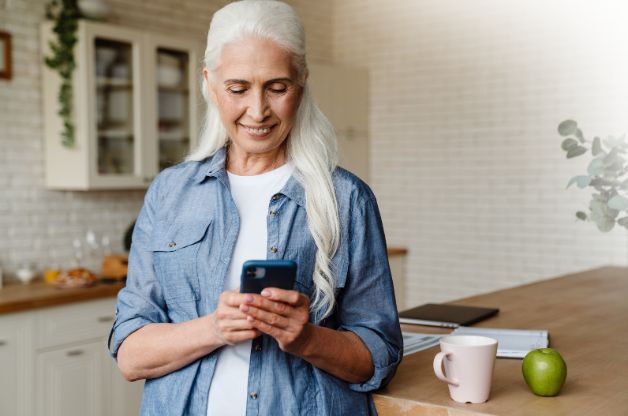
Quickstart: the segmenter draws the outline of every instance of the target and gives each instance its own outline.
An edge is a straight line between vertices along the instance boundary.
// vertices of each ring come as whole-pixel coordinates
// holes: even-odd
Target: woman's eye
[[[279,84],[277,85],[271,85],[269,89],[271,92],[279,94],[283,93],[287,91],[287,87],[283,85]]]
[[[231,88],[227,90],[230,91],[228,92],[234,94],[238,95],[243,94],[246,90],[247,89],[239,88]]]

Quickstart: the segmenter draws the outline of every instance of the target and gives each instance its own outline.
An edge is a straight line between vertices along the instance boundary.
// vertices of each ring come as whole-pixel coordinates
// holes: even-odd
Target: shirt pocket
[[[176,223],[157,228],[154,238],[152,247],[153,261],[156,277],[162,288],[166,302],[181,305],[187,303],[194,303],[200,299],[200,287],[198,265],[199,250],[211,224],[211,220],[200,222],[190,222]]]

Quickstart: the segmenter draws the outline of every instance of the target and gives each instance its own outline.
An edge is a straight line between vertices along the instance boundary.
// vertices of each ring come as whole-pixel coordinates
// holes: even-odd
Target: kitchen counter
[[[5,284],[0,290],[0,314],[18,312],[53,306],[58,306],[66,304],[116,296],[118,291],[125,285],[121,283],[109,284],[98,283],[94,286],[85,288],[65,289],[57,288],[40,280],[36,280],[29,284],[11,283]]]
[[[0,314],[10,313],[30,310],[34,309],[61,305],[116,296],[119,290],[125,286],[121,283],[109,284],[99,283],[92,287],[71,289],[60,289],[45,283],[41,280],[36,280],[31,283],[24,285],[19,283],[9,282],[4,285],[0,290]],[[388,250],[389,257],[404,257],[407,253],[407,249],[391,247]],[[402,281],[400,276],[399,282],[395,281],[396,286],[402,287]]]
[[[545,415],[628,415],[628,378],[625,373],[628,368],[628,303],[625,298],[628,291],[628,267],[605,267],[475,296],[453,302],[473,306],[487,306],[500,308],[499,314],[473,326],[489,328],[543,329],[549,330],[550,346],[561,353],[567,363],[568,371],[566,384],[557,397],[536,397],[526,385],[521,372],[522,360],[501,358],[496,360],[490,397],[488,402],[480,404],[461,404],[450,399],[447,386],[434,376],[432,361],[439,350],[437,346],[406,356],[403,360],[390,384],[373,395],[380,416],[401,416],[506,415],[510,416]],[[447,333],[452,330],[419,326],[403,326],[415,332]]]

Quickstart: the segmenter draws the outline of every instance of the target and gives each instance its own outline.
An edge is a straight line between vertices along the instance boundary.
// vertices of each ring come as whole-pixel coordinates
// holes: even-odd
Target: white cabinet
[[[29,416],[33,414],[32,385],[33,380],[32,349],[33,323],[30,314],[22,314],[0,315],[0,415]]]
[[[115,314],[115,297],[99,300],[43,309],[25,313],[0,315],[0,415],[49,416],[55,415],[134,416],[139,413],[144,381],[129,382],[124,379],[107,349],[107,339]]]
[[[338,141],[341,165],[365,181],[369,183],[369,83],[368,72],[363,69],[317,64],[311,64],[309,80],[313,94],[320,108],[329,119],[336,130]]]
[[[47,188],[72,190],[145,188],[159,171],[166,167],[180,162],[195,144],[198,127],[198,82],[200,78],[200,48],[195,42],[102,23],[80,20],[74,54],[77,65],[73,75],[73,117],[75,145],[69,148],[62,144],[63,121],[59,114],[58,94],[61,81],[57,73],[47,67],[43,68],[43,84],[46,155],[46,184]],[[42,28],[42,49],[47,57],[52,33],[51,23],[43,23]]]
[[[103,345],[101,341],[69,346],[38,353],[37,358],[36,396],[35,401],[37,408],[36,416],[82,416],[86,415],[101,416],[108,414],[104,409],[107,380],[104,373],[106,357],[103,353]]]

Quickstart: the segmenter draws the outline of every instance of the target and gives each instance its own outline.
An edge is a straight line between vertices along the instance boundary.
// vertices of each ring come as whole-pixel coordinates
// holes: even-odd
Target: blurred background
[[[587,209],[591,192],[565,188],[570,177],[585,171],[587,160],[565,160],[556,126],[566,118],[577,120],[586,137],[620,135],[627,131],[628,85],[627,5],[620,1],[546,1],[506,2],[495,0],[454,1],[450,0],[323,0],[315,1],[290,1],[304,21],[308,38],[309,62],[327,67],[361,70],[366,76],[368,104],[364,125],[357,129],[368,157],[367,173],[361,172],[378,196],[389,245],[406,249],[403,299],[407,304],[451,299],[606,264],[626,265],[628,249],[625,229],[600,233],[593,224],[576,220],[575,211]],[[12,35],[12,78],[0,80],[0,261],[6,282],[25,261],[41,271],[51,264],[63,266],[75,260],[73,241],[91,230],[98,238],[109,237],[112,252],[123,252],[121,237],[140,209],[145,189],[54,190],[46,185],[46,129],[42,75],[44,68],[40,25],[45,19],[45,0],[0,0],[0,29]],[[211,13],[228,2],[200,0],[108,0],[107,24],[148,33],[194,40],[202,50]],[[360,93],[344,97],[362,107]],[[189,64],[192,71],[200,71],[200,56]]]

